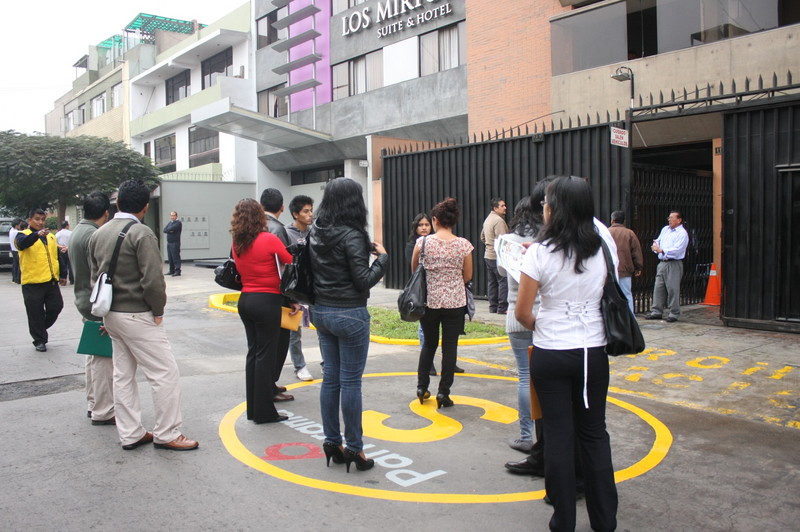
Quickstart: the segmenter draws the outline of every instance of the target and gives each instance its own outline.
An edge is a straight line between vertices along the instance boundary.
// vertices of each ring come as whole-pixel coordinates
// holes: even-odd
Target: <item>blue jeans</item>
[[[632,293],[632,277],[629,276],[625,277],[619,277],[619,284],[624,294],[628,301],[629,307],[631,312],[635,314]]]
[[[345,437],[346,447],[357,454],[363,449],[362,408],[362,378],[368,354],[370,327],[370,317],[366,307],[342,308],[313,305],[311,309],[311,320],[317,329],[319,345],[325,362],[323,369],[323,380],[320,393],[321,414],[326,442],[342,445],[339,417],[340,402],[345,429]]]
[[[295,331],[290,331],[289,342],[289,352],[295,371],[298,371],[306,366],[304,356],[302,350],[302,327]]]
[[[520,438],[524,441],[532,441],[533,422],[531,418],[530,383],[529,361],[528,354],[528,347],[532,345],[532,331],[525,332],[514,332],[508,333],[509,341],[516,360],[518,372],[518,406],[520,421]]]

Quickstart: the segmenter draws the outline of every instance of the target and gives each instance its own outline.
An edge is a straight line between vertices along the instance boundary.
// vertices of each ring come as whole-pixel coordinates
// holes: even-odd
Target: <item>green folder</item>
[[[101,335],[100,332],[101,322],[93,321],[84,322],[83,332],[78,346],[77,353],[87,355],[110,357],[112,356],[112,343],[111,339],[107,334]]]

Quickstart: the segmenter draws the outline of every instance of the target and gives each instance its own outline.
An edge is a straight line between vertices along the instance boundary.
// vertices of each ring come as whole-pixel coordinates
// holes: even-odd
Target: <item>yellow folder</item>
[[[111,339],[107,334],[101,335],[100,330],[101,322],[91,321],[85,321],[82,334],[78,347],[77,354],[112,357],[112,343]]]

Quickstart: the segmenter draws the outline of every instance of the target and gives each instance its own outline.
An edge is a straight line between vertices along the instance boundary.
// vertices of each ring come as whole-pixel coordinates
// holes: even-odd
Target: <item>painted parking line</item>
[[[459,504],[502,503],[543,499],[545,490],[501,493],[451,493],[419,492],[379,489],[329,481],[302,475],[280,466],[292,463],[275,454],[272,461],[269,456],[281,447],[272,447],[262,458],[256,455],[242,443],[236,432],[236,422],[246,410],[246,403],[241,403],[226,413],[219,426],[219,434],[224,446],[233,457],[249,467],[279,479],[310,488],[363,497],[408,502]],[[640,476],[657,466],[668,453],[673,440],[669,429],[659,420],[644,410],[616,398],[608,397],[609,402],[641,418],[652,428],[654,435],[652,444],[646,455],[630,466],[615,473],[616,483]],[[508,422],[508,407],[497,408],[488,401],[478,398],[471,397],[466,399],[484,410],[484,420],[488,416],[496,422]],[[395,432],[381,432],[382,414],[367,414],[365,421],[365,437],[368,431],[367,426],[375,433],[392,438],[384,441],[399,441]],[[364,378],[387,378],[416,377],[416,372],[365,373]],[[516,381],[515,378],[495,375],[463,374],[458,378]],[[293,445],[310,454],[303,457],[321,457],[318,445],[302,443]],[[434,415],[421,416],[434,424],[438,421],[450,424],[451,417],[437,413],[448,420],[439,420]],[[395,454],[395,462],[387,467],[401,467],[396,464],[411,464],[410,460]],[[320,383],[316,381],[297,383],[286,387],[293,389]],[[444,430],[452,435],[456,427],[451,425]],[[316,427],[312,430],[305,430],[304,434],[311,434],[317,431]],[[465,400],[462,395],[457,403]],[[436,434],[428,433],[428,438]],[[322,439],[318,434],[314,439]],[[302,426],[308,429],[309,423]],[[419,438],[419,432],[413,436]],[[397,471],[390,471],[387,476]]]

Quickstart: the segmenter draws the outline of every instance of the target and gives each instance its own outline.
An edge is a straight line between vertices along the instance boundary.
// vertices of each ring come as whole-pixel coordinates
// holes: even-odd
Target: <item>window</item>
[[[152,160],[151,149],[151,143],[149,142],[145,142],[144,145],[144,155],[151,158]]]
[[[175,152],[176,138],[174,134],[163,137],[154,140],[155,162],[156,166],[164,173],[168,173],[176,171],[176,150]]]
[[[260,49],[288,37],[288,29],[284,28],[280,30],[274,28],[271,24],[289,15],[288,6],[283,8],[276,10],[261,18],[257,19],[257,48]]]
[[[118,83],[112,87],[111,92],[111,104],[110,108],[115,108],[120,106],[123,102],[123,87],[122,83]]]
[[[466,58],[465,35],[465,24],[459,23],[419,36],[419,52],[420,76],[423,76],[457,67],[465,63]]]
[[[332,82],[333,88],[332,95],[334,100],[363,93],[367,91],[383,87],[383,50],[378,50],[369,54],[355,58],[347,62],[332,66]]]
[[[800,10],[783,0],[622,0],[614,3],[588,7],[557,17],[551,24],[551,49],[553,76],[614,63],[679,50],[800,22]]]
[[[344,164],[333,166],[300,171],[294,171],[290,173],[291,181],[292,186],[322,182],[326,182],[337,177],[344,177]]]
[[[275,91],[284,88],[286,83],[258,92],[258,112],[267,116],[275,118],[283,117],[288,115],[288,96],[278,97],[275,96]]]
[[[92,108],[92,118],[98,117],[105,113],[105,109],[106,97],[105,92],[99,96],[91,100]]]
[[[191,127],[189,130],[189,167],[192,168],[206,164],[219,162],[219,133],[215,131],[197,127]]]
[[[232,73],[232,47],[225,50],[202,62],[201,66],[202,74],[202,90],[213,86],[217,78],[221,76],[230,76]]]
[[[169,105],[182,99],[190,95],[190,70],[187,69],[166,81],[166,105]]]

